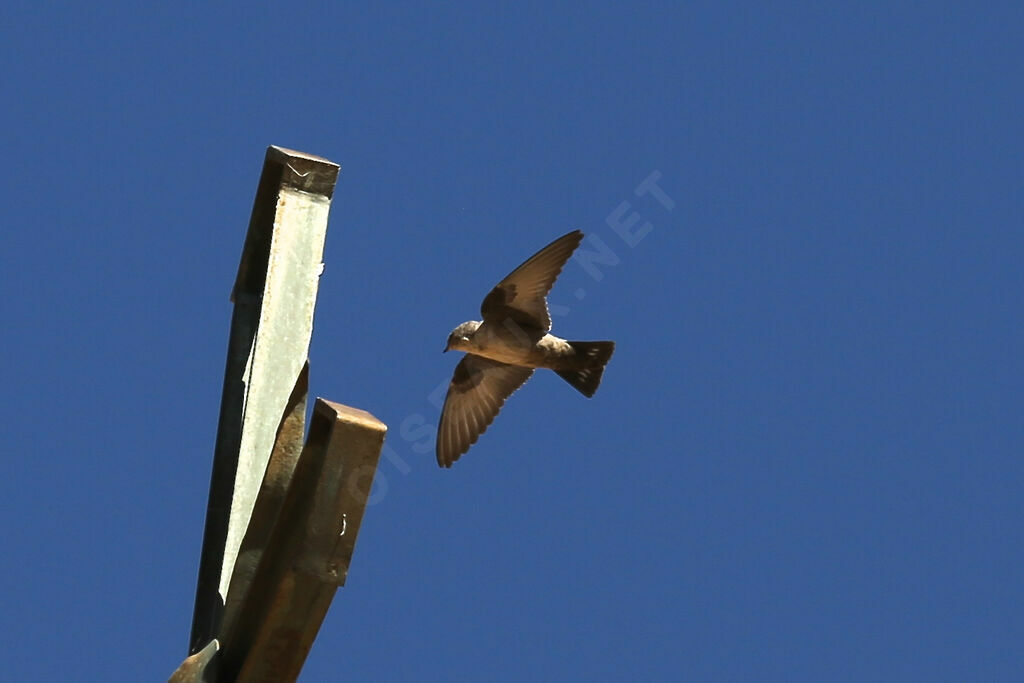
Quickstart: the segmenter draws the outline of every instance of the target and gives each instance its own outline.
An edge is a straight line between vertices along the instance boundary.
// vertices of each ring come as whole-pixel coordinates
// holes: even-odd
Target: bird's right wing
[[[534,369],[502,363],[468,353],[456,367],[445,401],[437,434],[436,451],[438,465],[449,468],[477,439],[489,426],[507,398],[529,378]]]
[[[559,238],[535,254],[503,279],[485,298],[481,307],[481,313],[485,322],[490,321],[502,323],[509,319],[524,327],[537,329],[547,332],[552,327],[546,300],[547,295],[566,262],[583,238],[583,232],[576,230]]]

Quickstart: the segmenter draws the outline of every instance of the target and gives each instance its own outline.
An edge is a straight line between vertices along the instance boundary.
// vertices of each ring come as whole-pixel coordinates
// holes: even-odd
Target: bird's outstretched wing
[[[507,398],[527,380],[533,372],[531,368],[509,365],[468,353],[456,367],[444,404],[437,436],[436,450],[438,465],[449,468],[477,439],[489,426]]]
[[[576,230],[561,237],[539,251],[503,279],[487,296],[482,303],[481,312],[484,322],[495,322],[504,323],[507,318],[524,327],[533,328],[546,332],[552,327],[547,305],[546,297],[568,258],[582,241],[583,232]]]

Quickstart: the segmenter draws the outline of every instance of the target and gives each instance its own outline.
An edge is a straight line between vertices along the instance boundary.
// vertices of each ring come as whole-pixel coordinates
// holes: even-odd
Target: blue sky
[[[1019,680],[1024,664],[1024,467],[1022,277],[1024,16],[1019,4],[869,3],[704,3],[343,6],[231,3],[211,8],[16,4],[7,8],[1,31],[4,229],[0,231],[5,402],[3,501],[5,674],[26,680],[163,680],[186,653],[231,309],[228,299],[266,145],[276,144],[327,157],[343,166],[331,213],[311,354],[311,393],[368,410],[390,426],[375,502],[366,515],[346,587],[339,592],[304,670],[304,680]],[[547,242],[577,227],[607,246],[617,261],[595,275],[570,262],[552,293],[556,333],[575,339],[615,339],[618,346],[598,395],[588,401],[552,373],[540,373],[511,399],[492,427],[451,471],[441,471],[411,427],[439,416],[430,394],[449,378],[457,358],[439,353],[452,326],[476,317],[480,301],[497,280]],[[651,228],[631,247],[608,224],[634,213]],[[670,203],[635,190],[652,173]]]

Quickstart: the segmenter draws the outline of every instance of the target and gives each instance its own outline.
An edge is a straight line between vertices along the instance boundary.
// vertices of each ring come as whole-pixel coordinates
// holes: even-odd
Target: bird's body
[[[455,328],[449,337],[445,350],[460,350],[467,354],[457,366],[446,397],[437,438],[437,459],[440,466],[449,467],[473,444],[494,418],[508,396],[521,386],[538,367],[552,369],[587,397],[592,396],[598,387],[604,369],[614,350],[614,343],[609,341],[589,342],[569,341],[550,334],[551,323],[546,301],[546,296],[566,261],[583,237],[578,229],[556,240],[529,259],[500,282],[486,297],[481,307],[482,321],[468,321]]]
[[[539,337],[520,328],[485,322],[469,321],[479,325],[465,341],[459,339],[451,348],[500,362],[531,368],[567,369],[572,363],[574,354],[571,347],[567,341],[549,333]]]

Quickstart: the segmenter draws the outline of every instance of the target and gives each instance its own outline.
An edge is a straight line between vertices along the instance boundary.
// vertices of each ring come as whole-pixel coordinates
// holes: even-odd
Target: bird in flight
[[[597,390],[605,367],[615,349],[613,341],[569,341],[550,334],[551,324],[546,297],[567,260],[583,239],[583,232],[576,230],[561,237],[542,249],[505,277],[485,298],[481,306],[482,321],[468,321],[456,327],[448,337],[445,349],[467,352],[456,367],[446,397],[437,434],[436,453],[439,466],[450,467],[469,448],[488,427],[508,397],[528,379],[536,368],[550,368],[586,396],[591,397]]]

